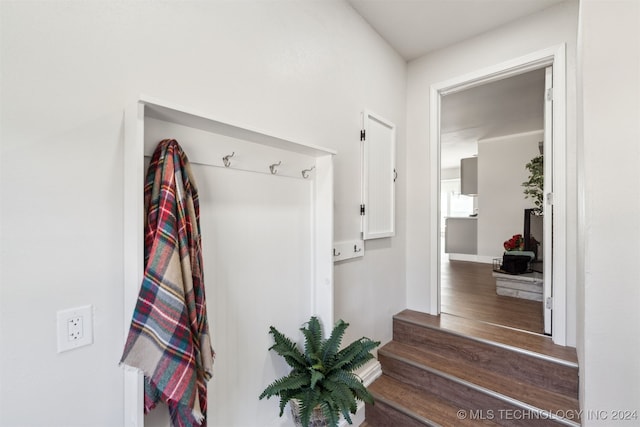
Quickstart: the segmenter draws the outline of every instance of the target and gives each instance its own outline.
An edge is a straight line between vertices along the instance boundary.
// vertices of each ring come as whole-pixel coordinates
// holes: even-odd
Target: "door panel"
[[[552,66],[545,68],[545,90],[544,133],[544,190],[545,200],[543,212],[544,244],[543,264],[544,268],[543,300],[544,334],[552,335],[552,329],[553,281],[553,193],[552,180],[553,164],[553,74]]]

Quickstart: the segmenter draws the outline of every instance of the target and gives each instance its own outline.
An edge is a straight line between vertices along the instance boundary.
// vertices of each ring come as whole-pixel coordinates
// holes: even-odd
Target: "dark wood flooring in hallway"
[[[441,266],[441,311],[448,314],[541,334],[543,333],[543,322],[542,303],[523,299],[496,295],[495,280],[492,275],[492,265],[488,264],[460,261],[450,261],[444,256]]]

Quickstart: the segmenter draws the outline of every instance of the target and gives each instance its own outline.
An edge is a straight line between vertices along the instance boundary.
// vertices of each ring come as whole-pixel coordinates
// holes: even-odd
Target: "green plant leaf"
[[[524,191],[525,198],[531,198],[539,212],[543,207],[544,171],[544,155],[540,155],[535,157],[525,165],[530,174],[528,180],[521,184],[524,188],[523,193]]]
[[[373,358],[371,351],[381,344],[379,341],[373,341],[368,338],[364,337],[356,341],[355,341],[338,353],[336,359],[340,361],[336,366],[347,371],[353,371],[364,365],[369,360]]]
[[[300,329],[302,331],[305,338],[305,356],[310,365],[319,362],[319,355],[322,344],[322,328],[318,318],[313,316],[307,324],[307,326]]]
[[[279,416],[282,417],[284,410],[286,406],[289,401],[296,398],[299,391],[297,390],[282,390],[280,393],[279,411]]]
[[[365,387],[360,379],[354,374],[350,372],[342,371],[336,371],[328,378],[332,381],[338,382],[343,384],[351,390],[357,399],[361,400],[368,403],[373,403],[373,398]]]
[[[343,383],[327,381],[327,387],[330,391],[331,397],[337,404],[345,419],[351,424],[349,413],[355,414],[357,410],[357,404],[355,396],[351,389],[344,384]]]
[[[293,368],[297,370],[302,370],[306,369],[306,363],[305,358],[301,351],[298,349],[297,345],[271,325],[270,332],[274,338],[275,344],[268,350],[274,350],[278,354],[283,357],[288,364]]]
[[[345,331],[349,324],[340,319],[336,323],[328,340],[323,343],[322,352],[322,360],[323,364],[328,365],[330,364],[337,353],[340,347]]]
[[[314,389],[318,381],[320,381],[325,378],[324,374],[320,371],[312,368],[310,368],[311,376],[311,381],[310,388]]]
[[[338,427],[339,419],[339,415],[340,411],[336,407],[332,407],[329,401],[326,400],[319,404],[322,412],[326,419],[329,426],[334,427]],[[351,424],[350,418],[348,423]]]
[[[321,394],[318,389],[306,389],[300,399],[300,412],[301,422],[304,427],[308,427],[311,416],[314,408],[320,404],[320,398]]]
[[[297,390],[310,385],[310,379],[307,374],[294,371],[286,376],[276,380],[268,385],[259,397],[259,399],[263,399],[265,397],[269,398],[275,395],[279,396],[283,390]]]

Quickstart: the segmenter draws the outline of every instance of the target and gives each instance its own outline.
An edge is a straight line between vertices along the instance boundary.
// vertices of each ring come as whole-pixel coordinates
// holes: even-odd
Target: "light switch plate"
[[[93,315],[92,304],[80,307],[57,311],[57,349],[58,353],[89,345],[93,343],[93,330],[92,325]]]

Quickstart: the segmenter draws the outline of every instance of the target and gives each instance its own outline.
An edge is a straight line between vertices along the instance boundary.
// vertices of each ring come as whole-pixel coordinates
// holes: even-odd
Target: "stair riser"
[[[423,348],[447,358],[462,358],[479,366],[524,382],[542,387],[555,392],[574,398],[578,397],[578,375],[577,368],[564,365],[482,342],[453,334],[443,330],[424,327],[395,319],[393,325],[393,340],[406,344]]]
[[[429,392],[434,393],[452,402],[464,411],[465,416],[474,417],[478,420],[490,420],[497,424],[505,426],[559,426],[557,422],[547,419],[530,419],[534,417],[523,418],[521,408],[489,394],[456,382],[437,374],[389,356],[379,351],[378,358],[382,365],[384,373],[398,380]]]
[[[386,427],[390,426],[399,427],[424,427],[429,425],[416,420],[379,401],[376,401],[375,405],[365,404],[366,423],[372,427]]]

